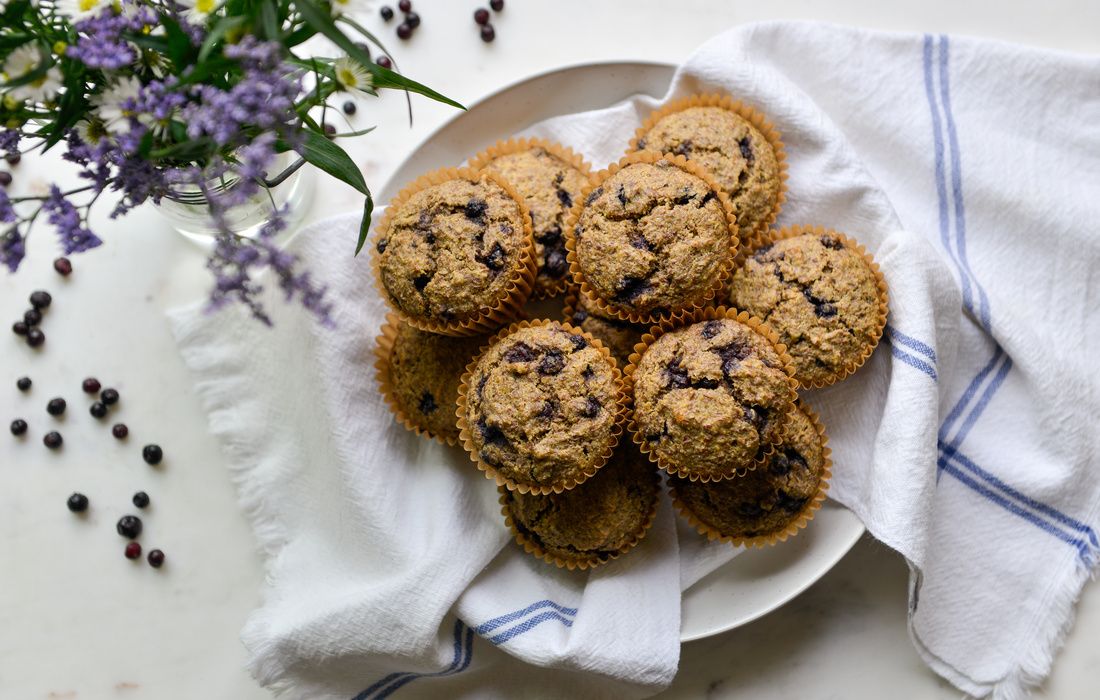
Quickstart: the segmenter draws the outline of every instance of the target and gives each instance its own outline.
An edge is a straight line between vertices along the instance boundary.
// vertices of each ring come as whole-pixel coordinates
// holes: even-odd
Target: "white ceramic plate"
[[[580,65],[538,75],[507,87],[474,104],[432,133],[399,167],[378,195],[378,202],[387,202],[401,186],[429,170],[458,164],[486,146],[551,116],[606,107],[634,94],[643,93],[658,96],[665,93],[675,71],[672,65],[630,62]],[[781,606],[811,585],[835,565],[860,537],[865,528],[851,512],[829,501],[806,530],[781,546],[746,552],[702,579],[683,594],[681,641],[704,638],[742,625]]]

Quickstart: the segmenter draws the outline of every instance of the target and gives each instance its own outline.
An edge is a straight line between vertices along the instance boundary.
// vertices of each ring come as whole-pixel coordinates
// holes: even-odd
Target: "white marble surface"
[[[75,260],[76,273],[64,282],[49,267],[55,251],[46,228],[37,233],[25,268],[14,277],[0,272],[0,321],[20,315],[30,290],[45,286],[56,298],[44,326],[49,340],[41,354],[0,335],[0,419],[23,416],[32,423],[28,440],[0,440],[0,699],[55,700],[100,698],[254,700],[271,697],[248,678],[237,630],[257,599],[264,572],[247,524],[236,506],[233,488],[163,319],[163,310],[201,295],[205,282],[201,252],[168,231],[155,212],[144,208],[117,222],[97,221],[108,245]],[[975,34],[1068,50],[1100,52],[1100,4],[1083,0],[1060,0],[1039,6],[1020,1],[878,3],[873,1],[735,3],[699,0],[610,2],[509,0],[492,46],[481,44],[470,16],[478,2],[415,0],[424,23],[410,43],[390,42],[403,71],[466,102],[533,73],[585,61],[636,59],[678,62],[712,34],[737,23],[774,18],[814,18],[884,29]],[[900,556],[866,539],[830,574],[789,605],[741,629],[684,646],[679,678],[661,698],[771,698],[951,698],[960,695],[923,666],[909,642],[905,626],[906,567]],[[393,94],[361,104],[355,125],[381,125],[353,147],[369,182],[377,188],[416,142],[450,114],[448,109],[418,100],[414,127],[404,122],[402,98]],[[1040,697],[1091,698],[1100,668],[1100,594],[1090,585],[1083,596],[1076,624]],[[143,543],[166,550],[170,562],[160,571],[125,561],[113,524],[139,488],[152,495]],[[131,440],[121,444],[89,417],[79,381],[90,373],[121,390],[124,399],[112,417],[130,424]],[[27,158],[16,170],[16,188],[39,188],[66,169],[55,159]],[[69,399],[69,414],[60,424],[67,446],[51,454],[39,442],[54,420],[45,414],[45,402],[57,394]],[[332,181],[321,181],[314,216],[356,207],[354,192]],[[94,502],[87,518],[74,518],[63,507],[72,490],[87,492]],[[144,442],[160,442],[168,456],[159,470],[143,465],[139,452]],[[14,390],[14,380],[27,373],[36,383],[28,396]]]

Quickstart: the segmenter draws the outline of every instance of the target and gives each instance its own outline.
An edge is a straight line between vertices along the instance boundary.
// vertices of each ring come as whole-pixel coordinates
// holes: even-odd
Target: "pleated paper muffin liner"
[[[445,436],[436,433],[410,416],[401,406],[396,397],[392,379],[392,367],[391,362],[396,343],[399,327],[402,322],[396,313],[391,312],[386,315],[385,320],[376,339],[375,356],[376,360],[374,364],[380,393],[399,424],[418,435],[424,436],[450,446],[458,445],[457,436]]]
[[[725,192],[705,169],[679,155],[638,152],[629,154],[607,168],[593,175],[591,183],[576,202],[566,218],[565,238],[570,272],[574,282],[603,314],[626,321],[641,324],[657,323],[681,313],[691,313],[712,303],[724,290],[732,272],[734,261],[739,253],[740,239],[734,210],[731,202]],[[729,249],[711,286],[700,298],[678,308],[670,309],[660,314],[641,314],[621,308],[606,301],[589,284],[580,268],[575,231],[590,194],[609,178],[628,166],[641,163],[655,164],[661,161],[667,161],[679,169],[703,180],[709,189],[715,193],[723,212],[729,234]]]
[[[542,495],[564,492],[582,483],[596,473],[611,457],[623,433],[626,420],[627,404],[621,373],[609,351],[598,339],[571,324],[546,319],[516,321],[492,337],[467,366],[460,381],[456,413],[461,443],[476,466],[498,485],[523,494],[532,493]],[[494,467],[481,459],[468,418],[468,396],[471,379],[479,363],[491,347],[522,328],[555,325],[571,333],[579,334],[605,358],[612,370],[617,397],[614,417],[607,449],[577,477],[571,477],[559,483],[544,485],[516,481],[503,475]]]
[[[559,143],[539,138],[511,138],[507,140],[500,140],[476,154],[469,160],[468,167],[477,170],[482,170],[499,158],[506,155],[525,152],[537,148],[543,149],[583,174],[587,180],[592,180],[592,167],[580,154]],[[532,295],[532,299],[550,298],[565,291],[569,283],[569,277],[567,273],[561,280],[547,288],[537,287]],[[568,212],[563,217],[563,237],[564,235],[564,219]]]
[[[690,469],[672,464],[662,457],[649,444],[638,425],[634,411],[634,377],[641,359],[649,348],[661,337],[667,333],[708,320],[731,319],[739,322],[765,338],[779,357],[788,378],[789,403],[792,407],[797,399],[797,387],[792,360],[776,333],[761,320],[745,311],[720,306],[716,308],[705,308],[667,320],[651,328],[649,332],[643,335],[623,372],[629,411],[628,425],[632,440],[638,448],[662,469],[672,475],[703,482],[718,481],[743,476],[765,462],[775,451],[775,443],[766,443],[751,464],[724,475],[716,476],[693,473]]]
[[[534,256],[534,243],[530,215],[524,200],[506,180],[490,172],[482,172],[469,168],[443,168],[421,176],[402,189],[391,201],[376,228],[371,256],[371,263],[376,286],[384,300],[403,321],[423,331],[452,336],[468,336],[488,333],[515,319],[531,294],[537,270],[537,263]],[[520,262],[505,286],[503,295],[491,305],[482,308],[472,316],[461,320],[445,321],[414,316],[399,308],[391,298],[383,282],[381,266],[381,254],[377,252],[377,243],[385,236],[396,213],[413,195],[425,189],[451,180],[462,179],[474,183],[486,178],[503,189],[508,196],[515,201],[521,212],[526,242],[520,253]]]
[[[812,422],[821,442],[823,462],[823,467],[817,492],[803,508],[783,528],[767,534],[749,537],[723,534],[720,530],[702,521],[680,497],[674,479],[669,479],[669,490],[675,509],[701,534],[711,541],[718,540],[736,546],[757,547],[761,548],[785,541],[794,536],[812,520],[824,502],[832,474],[831,449],[827,446],[828,440],[824,427],[818,415],[800,399],[796,405],[796,409],[802,411]]]
[[[632,137],[628,147],[628,153],[636,151],[640,139],[654,127],[658,121],[674,113],[695,107],[718,107],[730,111],[746,120],[763,136],[774,152],[779,172],[779,189],[770,213],[750,231],[742,231],[742,243],[749,241],[755,236],[763,235],[775,223],[785,201],[787,193],[788,167],[785,149],[780,133],[764,113],[728,95],[713,93],[691,95],[671,101],[648,115]]]
[[[499,501],[506,526],[511,532],[515,540],[527,553],[559,568],[587,570],[621,557],[635,547],[645,536],[653,525],[659,504],[660,476],[655,470],[651,472],[653,491],[652,507],[628,543],[619,548],[617,552],[605,558],[593,554],[586,557],[567,558],[546,551],[539,543],[522,532],[512,516],[507,487],[497,486],[500,493]],[[555,496],[549,495],[542,498],[552,498]]]
[[[874,330],[871,339],[862,349],[859,355],[825,379],[808,381],[795,375],[801,389],[813,389],[826,387],[841,381],[863,366],[875,350],[883,334],[887,322],[889,297],[887,284],[880,267],[869,252],[856,240],[840,232],[821,226],[792,225],[775,231],[757,241],[752,250],[748,251],[746,258],[757,248],[785,239],[794,238],[802,235],[831,236],[841,241],[846,249],[856,252],[864,260],[875,277],[878,294],[878,312]]]

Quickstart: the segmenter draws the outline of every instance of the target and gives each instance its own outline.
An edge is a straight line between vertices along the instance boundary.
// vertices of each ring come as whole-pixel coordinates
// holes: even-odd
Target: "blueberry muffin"
[[[728,274],[738,239],[731,227],[731,215],[726,198],[703,171],[681,159],[638,154],[597,176],[597,184],[576,213],[576,225],[570,230],[574,279],[609,314],[634,322],[653,322],[681,310],[697,308],[710,301]]]
[[[662,469],[695,480],[708,481],[735,477],[760,463],[781,435],[783,419],[795,398],[786,359],[747,313],[730,319],[723,308],[712,318],[660,334],[642,353],[635,366],[627,369],[632,378],[635,436],[644,451],[653,453]]]
[[[634,346],[641,341],[641,337],[648,329],[647,325],[630,323],[603,312],[578,289],[574,289],[566,296],[564,310],[565,320],[596,338],[608,348],[620,367],[625,367],[629,362],[629,357],[634,351]]]
[[[822,229],[812,231],[796,228],[781,230],[777,240],[755,250],[735,273],[731,282],[729,299],[732,305],[765,319],[786,346],[795,366],[795,376],[803,387],[820,387],[833,383],[858,368],[873,351],[884,329],[886,318],[886,290],[880,274],[856,245],[840,234]]]
[[[387,211],[379,227],[374,252],[378,279],[384,298],[412,325],[434,332],[471,335],[488,330],[514,314],[515,308],[529,296],[534,264],[529,218],[524,203],[509,185],[494,175],[470,170],[444,170],[422,178],[398,195]]]
[[[453,445],[458,443],[459,431],[456,423],[455,410],[460,380],[466,366],[489,339],[483,336],[455,338],[421,331],[399,320],[396,314],[390,314],[377,341],[376,349],[378,378],[384,395],[397,420],[410,429]]]
[[[783,179],[782,154],[748,118],[753,112],[727,98],[709,96],[681,100],[652,115],[638,132],[633,142],[635,150],[677,154],[704,167],[725,191],[732,203],[743,239],[764,231],[777,214],[780,207]]]
[[[494,146],[471,160],[471,167],[488,170],[499,175],[509,182],[524,199],[531,217],[538,270],[535,280],[533,295],[537,298],[553,296],[565,290],[568,279],[567,254],[563,229],[565,217],[589,181],[589,166],[577,155],[557,144],[524,139],[510,141]]]
[[[585,483],[563,493],[546,495],[523,494],[500,487],[502,511],[518,542],[529,552],[561,567],[586,569],[613,559],[635,546],[651,525],[657,502],[660,481],[654,467],[630,444],[617,449],[611,460]]]
[[[619,371],[605,349],[598,347],[590,336],[566,324],[543,320],[533,325],[523,321],[507,330],[469,367],[460,390],[459,413],[464,445],[480,468],[511,489],[541,493],[560,492],[584,481],[606,462],[621,433],[622,384]]]
[[[803,525],[820,505],[829,471],[828,455],[823,433],[819,432],[816,418],[808,408],[798,404],[788,415],[783,442],[762,466],[739,478],[708,483],[696,482],[671,476],[670,484],[677,506],[689,516],[700,531],[716,538],[725,538],[740,542],[759,538],[773,541],[780,533],[793,534],[795,524]]]

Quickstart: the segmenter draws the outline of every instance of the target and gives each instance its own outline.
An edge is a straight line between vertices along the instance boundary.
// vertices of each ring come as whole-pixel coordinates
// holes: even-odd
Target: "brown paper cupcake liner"
[[[476,466],[498,485],[525,494],[532,493],[542,495],[564,492],[582,483],[596,473],[611,457],[622,435],[627,416],[627,402],[621,373],[609,350],[596,338],[571,324],[547,319],[517,321],[497,333],[480,350],[467,366],[460,380],[456,414],[461,443]],[[467,398],[471,378],[478,364],[491,347],[513,333],[523,328],[552,325],[560,326],[567,331],[581,335],[604,356],[612,368],[617,391],[616,411],[611,431],[611,441],[602,458],[583,472],[580,477],[549,485],[535,485],[517,482],[502,475],[496,468],[480,459],[467,417]]]
[[[622,320],[640,324],[656,323],[680,313],[690,313],[707,306],[725,289],[732,272],[734,261],[738,254],[740,243],[739,231],[733,206],[727,195],[704,168],[678,155],[637,152],[623,157],[620,161],[593,175],[591,183],[566,216],[565,237],[570,274],[574,282],[602,313]],[[621,309],[607,302],[598,295],[585,279],[580,267],[576,247],[575,229],[591,192],[618,171],[630,165],[640,163],[655,163],[664,160],[670,162],[680,169],[702,179],[716,195],[724,214],[729,232],[729,252],[711,287],[701,299],[689,305],[660,314],[639,314]]]
[[[476,170],[482,170],[494,160],[505,155],[527,151],[536,148],[542,148],[582,173],[590,181],[592,176],[592,167],[580,154],[559,143],[539,138],[525,137],[498,141],[471,157],[467,166]],[[537,299],[554,297],[566,290],[569,280],[568,275],[548,289],[536,289],[530,298]]]
[[[742,476],[765,462],[775,451],[776,444],[768,443],[750,465],[725,476],[716,477],[691,473],[664,460],[649,446],[637,424],[634,412],[634,375],[641,358],[654,342],[668,332],[704,321],[720,319],[733,319],[747,326],[768,340],[783,364],[783,370],[788,375],[789,401],[792,406],[797,399],[798,382],[794,379],[793,361],[776,333],[761,320],[745,311],[720,306],[716,308],[704,308],[666,320],[651,328],[649,332],[643,335],[623,372],[629,412],[628,427],[632,440],[643,454],[669,474],[701,482],[719,481]]]
[[[534,241],[529,211],[523,199],[506,180],[490,172],[483,173],[469,168],[444,168],[423,175],[407,185],[390,201],[375,231],[371,262],[376,287],[387,304],[405,322],[423,331],[452,336],[467,336],[488,333],[515,319],[531,293],[538,266],[534,254]],[[504,295],[491,306],[484,307],[473,316],[460,321],[447,322],[416,317],[396,307],[383,283],[380,256],[377,252],[377,243],[385,235],[396,212],[412,195],[426,188],[454,179],[463,179],[475,183],[484,176],[503,189],[519,206],[524,223],[526,244],[521,252],[521,263],[506,286]]]
[[[527,553],[559,568],[565,568],[569,570],[587,570],[621,557],[635,547],[646,535],[653,525],[661,499],[655,497],[651,509],[638,530],[627,544],[622,547],[614,554],[606,558],[593,555],[587,558],[566,559],[546,551],[539,543],[522,533],[516,525],[508,503],[508,490],[503,486],[497,486],[500,493],[499,501],[506,526],[511,532],[515,540]],[[660,488],[660,475],[654,470],[652,474],[654,489],[654,495],[657,496]]]
[[[771,213],[751,231],[742,231],[742,242],[749,240],[755,235],[762,235],[775,223],[786,200],[788,173],[788,166],[785,149],[780,133],[766,116],[758,110],[728,95],[713,93],[691,95],[671,101],[648,115],[637,130],[629,143],[628,152],[635,152],[640,139],[653,128],[656,123],[668,115],[694,107],[719,107],[732,112],[743,118],[757,129],[773,149],[779,170],[780,186]]]
[[[847,249],[856,251],[866,262],[875,277],[879,300],[877,321],[871,341],[859,355],[829,378],[810,382],[798,381],[801,389],[816,389],[832,385],[848,377],[861,367],[873,353],[882,337],[887,322],[889,297],[887,284],[880,267],[864,246],[854,239],[842,233],[823,226],[793,225],[772,231],[768,236],[762,237],[746,255],[761,246],[781,240],[808,234],[817,235],[828,235],[840,239]]]
[[[450,446],[456,446],[458,442],[456,437],[445,437],[416,422],[406,413],[397,400],[392,383],[391,360],[396,342],[396,337],[401,319],[396,313],[391,312],[386,315],[385,320],[376,339],[374,367],[381,395],[399,424],[418,435],[433,439]]]
[[[701,534],[711,541],[718,540],[736,546],[757,547],[761,548],[783,542],[794,536],[812,520],[824,502],[832,474],[831,450],[828,446],[828,437],[818,415],[804,402],[799,400],[796,406],[810,418],[820,438],[821,442],[824,462],[818,492],[784,528],[769,534],[750,537],[728,536],[700,520],[690,508],[681,499],[672,480],[669,483],[669,491],[675,508]]]

